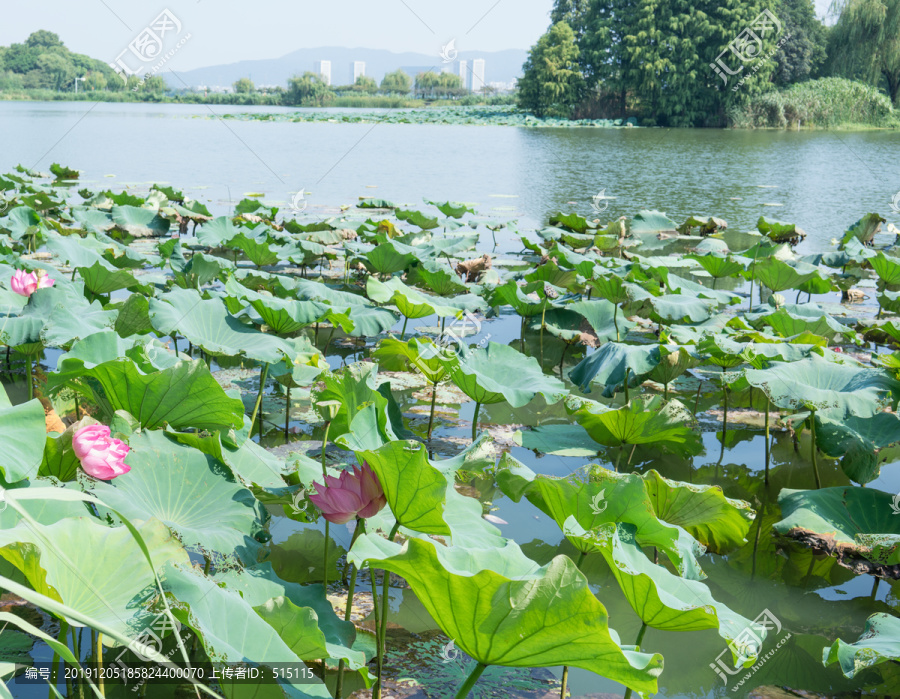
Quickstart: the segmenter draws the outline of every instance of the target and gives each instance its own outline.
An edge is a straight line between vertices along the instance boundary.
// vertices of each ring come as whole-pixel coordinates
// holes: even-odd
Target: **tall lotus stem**
[[[382,585],[382,601],[381,618],[378,631],[378,635],[376,640],[378,644],[378,650],[383,659],[386,648],[386,631],[390,575],[389,571],[385,570]],[[394,538],[399,530],[400,524],[398,520],[394,525],[388,537],[388,541],[393,542]]]
[[[289,433],[289,429],[291,406],[291,400],[290,398],[291,388],[289,384],[286,389],[286,409],[285,424],[284,433],[285,441],[287,444]]]
[[[432,384],[432,394],[431,399],[430,414],[427,433],[427,439],[431,439],[432,435],[435,411],[436,403],[436,398],[437,384],[436,382]]]
[[[618,304],[614,304],[614,316],[613,320],[616,333],[616,342],[618,342],[620,338],[619,337],[619,329],[617,323],[617,318]]]
[[[722,369],[723,375],[722,374],[723,397],[723,425],[722,442],[723,450],[725,445],[727,429],[727,412],[728,408],[727,393],[728,388],[725,376],[726,372],[726,369],[723,365]]]
[[[626,405],[629,401],[629,392],[628,381],[630,368],[626,367],[625,371],[625,375],[623,383],[623,387],[625,403]]]
[[[646,622],[643,622],[640,630],[634,644],[639,652],[640,646],[647,628]],[[632,690],[629,686],[626,690],[624,697],[624,699],[630,699],[632,695]]]
[[[525,349],[524,341],[525,329],[525,322],[526,318],[523,314],[521,321],[520,338],[520,350],[524,355]]]
[[[323,557],[323,585],[327,595],[328,573],[328,545],[330,538],[330,523],[326,518],[325,523],[325,531],[324,535],[325,539],[325,543]],[[325,429],[321,454],[321,462],[323,479],[327,477],[326,460],[326,450],[328,442],[328,436],[331,424],[331,420],[326,420],[325,425]]]
[[[101,631],[97,636],[96,653],[96,660],[99,672],[98,677],[98,686],[100,694],[105,697],[103,665],[103,644],[102,646],[103,636]]]
[[[476,402],[473,416],[472,435],[473,444],[477,436],[477,432],[478,420],[481,404],[480,402]]]
[[[542,315],[540,333],[540,353],[541,363],[543,366],[543,344],[545,323],[546,305],[542,310]]]
[[[768,395],[765,395],[765,403],[766,401],[765,410],[765,472],[764,481],[765,485],[769,485],[769,471],[770,449],[770,441],[769,402]]]
[[[345,622],[349,622],[351,616],[353,599],[355,590],[358,569],[354,565],[352,569],[348,591],[348,596],[346,605],[344,618]],[[338,666],[338,671],[335,695],[335,699],[342,699],[343,682],[344,659],[340,659]],[[349,549],[353,546],[359,535],[365,531],[365,519],[357,518],[356,526]]]
[[[30,357],[26,357],[25,365],[26,367],[26,373],[27,389],[28,399],[31,400],[34,398],[34,391],[32,371],[32,365]]]
[[[820,476],[817,463],[816,430],[815,417],[816,411],[813,407],[811,411],[810,421],[811,425],[811,456],[813,467],[816,488],[820,490],[821,486]]]
[[[372,699],[380,699],[382,687],[383,667],[383,655],[379,641],[378,643],[379,621],[380,617],[378,604],[377,583],[374,568],[370,562],[369,567],[373,604],[373,616],[375,620],[376,639],[377,647],[377,679],[372,691]],[[387,576],[387,570],[383,573]],[[384,604],[384,597],[382,599]]]
[[[404,322],[402,328],[401,335],[401,339],[402,341],[405,337],[405,333],[407,326],[408,321],[408,317],[404,316]]]
[[[265,362],[260,374],[258,394],[252,415],[251,420],[250,435],[252,435],[258,413],[259,413],[262,401],[263,393],[267,376],[269,364]],[[262,420],[260,417],[260,423],[258,431],[261,439],[262,435]]]
[[[456,695],[456,699],[466,699],[479,678],[488,665],[482,663],[478,663],[464,683]]]

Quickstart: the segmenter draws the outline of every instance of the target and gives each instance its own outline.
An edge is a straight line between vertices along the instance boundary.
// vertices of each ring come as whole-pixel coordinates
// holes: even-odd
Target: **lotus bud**
[[[333,421],[342,407],[342,403],[339,401],[323,401],[315,404],[316,409],[322,418],[329,422]]]
[[[376,475],[367,464],[363,463],[362,469],[354,467],[352,471],[343,471],[338,478],[326,475],[324,487],[314,482],[317,493],[308,497],[321,511],[325,519],[334,524],[344,524],[357,517],[364,519],[372,517],[380,511],[387,503],[382,487]]]
[[[773,306],[777,309],[785,305],[786,301],[783,295],[779,294],[773,294],[769,299],[769,304]]]

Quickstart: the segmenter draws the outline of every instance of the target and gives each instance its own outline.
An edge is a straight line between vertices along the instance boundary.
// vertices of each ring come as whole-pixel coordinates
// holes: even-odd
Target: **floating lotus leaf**
[[[632,234],[657,234],[665,232],[675,233],[677,229],[677,224],[669,218],[663,212],[652,210],[641,210],[629,223],[629,229]]]
[[[693,414],[677,400],[665,402],[659,395],[648,398],[634,398],[626,405],[618,409],[611,409],[599,404],[582,403],[573,413],[575,419],[588,433],[594,441],[609,447],[621,447],[625,445],[654,444],[665,450],[685,456],[699,454],[704,446],[693,426]]]
[[[900,519],[895,513],[899,509],[892,495],[871,488],[851,487],[831,487],[811,491],[783,489],[778,497],[783,519],[774,525],[775,531],[810,547],[837,556],[839,563],[859,573],[877,571],[884,566],[896,566],[900,561]]]
[[[597,454],[599,446],[579,424],[551,424],[536,427],[526,431],[518,431],[514,433],[513,438],[515,442],[524,448],[545,454],[550,454],[560,456],[593,457]]]
[[[494,307],[508,305],[512,307],[519,316],[530,317],[542,314],[546,310],[556,305],[552,300],[546,297],[540,297],[535,293],[533,297],[525,293],[515,281],[511,280],[504,284],[496,287],[489,296],[489,304]]]
[[[426,317],[435,314],[441,317],[455,317],[461,313],[458,309],[449,305],[442,297],[432,297],[404,284],[399,278],[393,278],[384,284],[373,277],[369,277],[366,288],[368,297],[377,303],[384,304],[393,304],[404,317],[413,319]]]
[[[491,404],[506,401],[514,408],[523,407],[541,393],[549,404],[560,400],[567,392],[565,385],[559,380],[544,374],[537,360],[526,356],[511,347],[491,342],[484,348],[469,349],[457,359],[446,361],[448,372],[455,385],[474,401],[481,404]]]
[[[168,232],[170,225],[169,221],[159,216],[156,211],[128,205],[113,206],[111,213],[112,218],[118,228],[135,237],[142,237],[161,236]]]
[[[841,467],[847,477],[861,485],[877,479],[884,457],[879,458],[879,452],[887,447],[900,443],[900,416],[890,412],[883,412],[864,418],[851,415],[844,415],[839,411],[832,416],[829,411],[816,412],[816,442],[820,450],[825,454],[832,457],[842,457]]]
[[[847,643],[839,639],[829,648],[823,651],[823,665],[828,665],[838,662],[843,673],[848,678],[852,678],[861,671],[888,661],[897,662],[900,657],[900,619],[887,613],[875,613],[867,619],[864,632],[856,642]]]
[[[550,217],[549,222],[550,226],[562,226],[574,232],[582,234],[586,232],[589,227],[587,220],[575,214],[565,214],[559,213]]]
[[[358,539],[349,556],[358,566],[367,561],[403,577],[444,632],[454,640],[459,648],[481,664],[519,667],[539,667],[565,665],[584,668],[626,685],[640,693],[656,692],[656,678],[661,670],[662,656],[623,650],[608,628],[608,615],[589,587],[587,580],[568,557],[558,556],[544,568],[523,560],[512,542],[502,549],[485,550],[480,557],[465,549],[437,547],[430,540],[410,539],[401,547],[378,537],[364,535]]]
[[[776,221],[766,221],[764,217],[760,217],[757,223],[757,228],[761,233],[774,241],[779,243],[797,240],[804,238],[807,234],[795,225]]]
[[[768,257],[754,264],[748,272],[752,278],[757,280],[772,291],[776,293],[790,289],[796,289],[802,284],[817,275],[818,271],[814,268],[801,272],[795,267],[773,257]]]
[[[622,339],[636,324],[624,318],[618,318],[618,310],[615,304],[604,299],[587,301],[579,301],[566,306],[565,310],[577,313],[585,318],[601,343]]]
[[[881,226],[887,220],[876,213],[870,213],[865,215],[851,226],[845,233],[842,239],[841,247],[844,247],[853,239],[863,244],[871,243],[876,233],[880,232]]]
[[[206,222],[197,229],[197,237],[200,243],[208,247],[219,247],[226,243],[239,234],[241,229],[234,225],[231,218],[223,216]]]
[[[245,232],[241,232],[226,242],[226,246],[233,249],[241,251],[246,257],[249,260],[258,267],[269,266],[276,264],[280,259],[278,250],[269,243],[271,242],[265,234],[249,236]]]

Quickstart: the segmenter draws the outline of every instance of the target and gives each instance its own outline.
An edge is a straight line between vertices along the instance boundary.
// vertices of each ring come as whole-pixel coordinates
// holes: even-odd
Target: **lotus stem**
[[[291,388],[289,384],[286,389],[286,406],[285,427],[284,431],[285,443],[287,443],[289,436],[289,431],[290,415],[291,403],[290,398]]]
[[[625,371],[625,375],[623,385],[625,404],[627,405],[629,401],[628,379],[629,375],[630,368],[626,367]]]
[[[811,455],[816,488],[820,490],[821,486],[820,476],[817,463],[816,431],[815,418],[816,410],[812,407],[810,420],[811,426]]]
[[[170,336],[173,342],[174,352],[177,359],[178,356],[178,352],[177,337],[174,333]]]
[[[479,662],[464,683],[456,695],[456,699],[466,699],[469,693],[476,683],[488,665]]]
[[[370,562],[369,567],[373,604],[373,613],[375,624],[377,650],[377,679],[372,691],[372,699],[380,699],[381,695],[383,671],[383,652],[380,642],[378,641],[380,628],[379,619],[380,619],[378,603],[377,585],[374,568]]]
[[[579,554],[578,560],[576,562],[576,567],[580,569],[582,563],[586,556],[587,555],[585,551],[581,551]]]
[[[57,681],[58,665],[60,658],[59,654],[54,650],[51,663],[51,686],[55,686]],[[60,618],[60,628],[57,640],[64,645],[66,642],[66,635],[68,631],[68,623],[64,620]],[[66,677],[66,681],[68,693],[71,693],[70,681]]]
[[[637,648],[637,650],[640,650],[640,645],[642,641],[647,628],[646,622],[642,622],[642,625],[634,644]],[[625,692],[624,699],[629,699],[632,695],[632,689],[629,687],[627,687]]]
[[[437,383],[434,383],[432,387],[432,394],[431,399],[430,414],[427,433],[427,439],[431,439],[432,435],[435,412]]]
[[[543,346],[545,322],[546,306],[542,310],[542,315],[540,333],[540,353],[541,363],[543,366]]]
[[[407,326],[408,318],[409,317],[404,316],[404,321],[401,333],[401,341],[405,338],[405,334]]]
[[[559,367],[560,376],[560,380],[564,379],[563,375],[564,369],[564,361],[566,353],[569,347],[569,343],[565,343],[562,352]]]
[[[616,341],[619,342],[619,331],[617,323],[617,318],[618,304],[614,304],[614,315],[613,319],[614,325],[616,332]]]
[[[727,383],[725,377],[726,370],[724,366],[722,368],[723,376],[722,374],[723,396],[723,426],[722,441],[723,451],[725,445],[727,429],[727,412],[728,408],[727,393]]]
[[[668,382],[664,382],[664,401],[667,401],[668,397]]]
[[[269,364],[264,362],[260,375],[258,394],[253,412],[251,417],[250,436],[253,432],[253,429],[256,423],[256,419],[261,407],[263,392],[267,376]],[[260,418],[259,434],[261,440],[262,434],[262,428],[261,424],[262,420]]]
[[[623,442],[620,446],[614,466],[614,470],[617,474],[618,472],[618,468],[625,442]]]
[[[568,673],[569,669],[568,666],[563,666],[560,695],[560,699],[565,699],[567,692],[567,687]]]
[[[32,363],[30,357],[26,357],[25,364],[26,370],[27,393],[29,402],[34,398],[34,391],[32,371]]]
[[[524,355],[525,349],[524,341],[525,327],[525,323],[526,317],[523,315],[521,319],[520,334],[520,350]]]
[[[102,632],[97,634],[96,645],[96,659],[98,670],[98,686],[100,694],[105,697],[104,678],[103,669]]]
[[[769,481],[769,470],[770,450],[770,446],[769,442],[770,438],[769,405],[770,402],[767,394],[765,396],[765,471],[764,482],[768,487]]]
[[[349,623],[351,617],[353,597],[355,590],[358,569],[353,565],[348,590],[348,596],[345,609],[344,620]],[[343,684],[344,658],[339,660],[335,695],[335,699],[341,699],[342,696]],[[350,549],[352,547],[359,535],[365,531],[365,520],[357,518],[356,527],[351,542]]]
[[[699,402],[701,393],[702,385],[702,381],[698,382],[697,396],[696,394],[694,414],[696,418],[699,407]]]
[[[323,562],[323,585],[327,595],[328,575],[328,544],[330,536],[330,522],[326,519],[325,524]],[[325,430],[322,447],[321,456],[321,462],[323,477],[323,483],[325,483],[324,479],[327,477],[326,460],[326,450],[328,442],[328,437],[331,421],[327,420],[325,424]]]
[[[379,628],[379,634],[376,640],[381,653],[384,654],[386,647],[386,631],[389,591],[390,573],[385,569],[382,584],[382,601],[381,618]],[[388,541],[393,542],[394,538],[399,530],[400,525],[399,521],[396,521],[388,536]]]
[[[473,416],[472,435],[473,444],[477,436],[477,432],[478,420],[481,404],[480,402],[476,402],[475,408]]]

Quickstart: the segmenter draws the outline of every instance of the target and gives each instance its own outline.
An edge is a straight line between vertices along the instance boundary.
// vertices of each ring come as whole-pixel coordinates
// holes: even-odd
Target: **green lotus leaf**
[[[790,289],[796,289],[802,284],[817,275],[818,271],[814,268],[802,273],[792,266],[773,257],[769,257],[754,264],[747,273],[771,290],[776,293]]]
[[[7,483],[14,483],[23,479],[35,477],[42,462],[46,430],[43,407],[37,399],[15,406],[11,405],[4,390],[0,389],[0,441],[3,445],[3,454],[0,458],[0,468]]]
[[[132,335],[139,334],[143,335],[153,332],[153,327],[149,317],[149,299],[141,293],[133,293],[117,308],[118,312],[114,329],[121,337],[126,338]]]
[[[694,420],[692,413],[677,400],[664,401],[659,395],[648,398],[634,398],[626,405],[618,409],[611,409],[599,404],[582,404],[573,414],[575,419],[587,432],[594,441],[609,447],[621,447],[625,445],[654,444],[665,450],[684,456],[699,454],[703,448],[702,441],[692,425]]]
[[[280,260],[279,251],[273,247],[265,234],[257,236],[249,236],[243,232],[240,233],[228,241],[225,245],[230,248],[241,251],[246,257],[249,260],[258,267],[275,265]]]
[[[814,309],[807,308],[799,314],[793,309],[782,307],[773,312],[762,316],[752,316],[754,324],[768,325],[783,337],[791,337],[807,332],[833,340],[836,336],[841,335],[848,339],[856,338],[856,331],[842,324],[829,315],[823,312],[816,313]]]
[[[393,209],[397,208],[395,203],[382,199],[365,197],[360,197],[359,203],[356,206],[361,209]]]
[[[212,662],[240,663],[248,661],[262,665],[274,663],[288,663],[302,667],[301,660],[279,635],[278,631],[254,610],[253,606],[237,590],[219,586],[216,582],[190,567],[169,565],[164,570],[164,586],[181,604],[172,610],[175,616],[197,634]],[[289,685],[292,697],[312,697],[326,699],[331,696],[323,684],[297,684]],[[257,607],[265,602],[257,602]]]
[[[525,275],[524,279],[529,282],[534,282],[538,281],[548,283],[556,287],[568,290],[572,290],[578,287],[577,276],[576,272],[572,270],[561,269],[552,259],[540,265],[532,272]]]
[[[654,210],[641,210],[629,223],[629,229],[632,234],[651,234],[655,235],[664,232],[676,232],[677,228],[677,224],[666,216],[665,213]]]
[[[168,232],[170,225],[169,221],[159,216],[156,211],[128,205],[113,206],[111,213],[112,218],[118,228],[135,237],[144,237],[161,236]]]
[[[474,249],[477,244],[480,236],[477,232],[472,234],[454,235],[446,235],[439,237],[433,238],[429,243],[426,251],[428,255],[435,258],[446,257],[452,255],[459,255],[466,251]],[[457,225],[463,225],[456,222],[448,221],[443,222],[445,226],[451,223]]]
[[[413,337],[407,343],[395,338],[386,338],[380,341],[376,350],[372,353],[372,357],[377,360],[381,367],[389,371],[402,371],[411,366],[418,370],[433,384],[441,382],[448,375],[448,367],[453,367],[456,356],[452,351],[437,345],[430,338]]]
[[[801,239],[805,237],[806,233],[795,225],[776,221],[766,221],[765,217],[760,217],[757,223],[757,229],[764,235],[776,242],[780,243],[790,241],[796,239]]]
[[[867,619],[864,632],[856,642],[847,643],[840,639],[836,640],[830,648],[825,648],[823,654],[823,665],[828,665],[838,662],[843,673],[848,678],[852,678],[861,671],[888,661],[896,662],[900,657],[900,619],[887,613],[875,613]]]
[[[459,648],[481,664],[519,667],[540,667],[564,665],[584,668],[630,687],[641,694],[656,691],[656,679],[662,667],[662,656],[623,650],[608,627],[608,615],[589,587],[587,580],[568,557],[558,555],[548,566],[542,567],[522,561],[514,544],[501,549],[486,550],[481,558],[455,547],[438,549],[433,542],[414,538],[407,541],[402,548],[379,537],[362,535],[348,555],[358,565],[369,562],[403,577],[444,632],[454,640]]]
[[[508,305],[512,307],[519,316],[530,317],[539,315],[555,305],[548,297],[539,297],[535,294],[529,295],[523,292],[521,287],[515,281],[511,280],[494,288],[488,299],[490,305],[494,307]]]
[[[894,413],[881,412],[869,417],[863,418],[852,415],[844,415],[840,412],[833,415],[828,411],[816,412],[816,442],[819,449],[825,454],[832,457],[842,457],[841,467],[846,476],[861,485],[876,479],[879,475],[881,462],[885,459],[879,457],[879,452],[887,447],[900,443],[900,417]]]
[[[618,307],[613,303],[602,298],[588,301],[584,300],[569,304],[564,309],[577,313],[585,318],[601,343],[613,341],[617,342],[625,336],[636,324],[623,317],[619,318]]]
[[[155,615],[144,607],[155,594],[153,573],[144,554],[128,528],[124,526],[111,527],[92,517],[72,517],[50,524],[22,523],[11,529],[0,530],[0,556],[20,568],[33,589],[62,603],[121,633],[126,633],[149,622]],[[136,526],[156,570],[168,562],[188,563],[187,553],[160,522],[151,519]]]
[[[475,210],[460,202],[439,202],[426,200],[426,203],[435,206],[444,216],[459,219],[464,217],[466,213],[475,214]]]
[[[737,387],[742,388],[745,384],[761,389],[775,405],[782,409],[799,410],[813,408],[817,410],[839,409],[843,415],[854,415],[865,418],[880,412],[891,401],[891,394],[900,395],[900,383],[892,379],[883,370],[866,368],[832,362],[814,354],[804,359],[788,363],[778,363],[764,370],[746,369]]]
[[[465,293],[469,290],[460,280],[458,275],[435,262],[425,261],[410,270],[407,281],[417,286],[422,286],[443,297],[449,297]]]
[[[604,474],[597,480],[584,481],[575,477],[559,478],[536,474],[507,453],[501,456],[496,482],[503,493],[517,503],[524,496],[536,507],[553,519],[562,530],[568,517],[573,516],[583,529],[592,530],[603,524],[625,522],[637,527],[637,542],[643,546],[656,546],[667,555],[681,575],[693,579],[700,579],[703,575],[698,558],[703,552],[699,543],[682,527],[660,520],[655,513],[653,502],[641,477],[636,474]],[[577,542],[572,542],[581,552],[591,551],[589,544],[580,549]]]
[[[698,323],[709,319],[715,303],[695,296],[682,294],[667,294],[659,297],[650,297],[647,301],[651,308],[649,315],[654,321],[670,324],[675,323]]]
[[[718,304],[730,304],[732,305],[740,303],[742,297],[738,294],[730,291],[719,290],[711,288],[674,274],[669,274],[667,277],[667,284],[669,291],[678,292],[688,296],[695,296],[702,299],[709,299],[714,301]]]
[[[644,623],[653,628],[669,631],[690,631],[716,628],[720,636],[730,643],[737,640],[738,662],[755,660],[757,649],[739,645],[743,637],[753,637],[763,640],[767,634],[764,628],[737,614],[725,605],[715,600],[706,584],[699,581],[681,578],[649,560],[636,542],[634,525],[609,523],[590,531],[583,530],[574,517],[569,517],[562,528],[569,541],[578,540],[578,547],[586,546],[603,555],[631,607]]]
[[[406,221],[424,230],[436,229],[440,224],[437,218],[430,218],[421,212],[414,210],[410,210],[396,209],[395,214],[396,218],[402,221]]]
[[[366,291],[369,298],[379,304],[393,304],[404,317],[414,319],[427,317],[435,314],[441,317],[457,317],[460,313],[459,309],[449,305],[443,298],[429,296],[414,288],[408,286],[399,279],[395,277],[384,283],[370,276],[367,281]]]
[[[168,257],[169,266],[172,270],[174,279],[177,285],[184,289],[198,289],[221,278],[225,270],[235,268],[235,262],[197,252],[187,259],[182,255],[177,246]]]
[[[122,270],[109,269],[106,265],[98,261],[89,267],[77,267],[78,274],[85,283],[85,288],[94,294],[107,294],[117,290],[135,286],[139,283],[129,272]]]
[[[870,213],[865,215],[851,226],[845,233],[842,239],[841,247],[846,247],[851,240],[856,239],[859,243],[866,244],[871,242],[874,238],[875,234],[879,232],[881,228],[881,224],[887,221],[876,213]]]
[[[692,215],[676,230],[683,235],[690,235],[694,228],[698,228],[698,234],[704,236],[711,235],[721,230],[727,229],[727,222],[722,219],[714,217],[697,217]]]
[[[221,216],[202,224],[198,229],[196,234],[200,243],[208,247],[218,247],[229,241],[240,233],[240,229],[234,225],[231,218],[225,216]]]
[[[610,341],[585,358],[570,371],[569,378],[584,391],[588,392],[591,384],[595,383],[603,386],[605,396],[610,397],[621,388],[628,371],[629,386],[639,385],[657,367],[661,360],[659,345],[638,346]]]
[[[58,305],[51,312],[41,332],[41,340],[47,347],[65,347],[80,339],[105,329],[115,327],[118,311],[105,311],[99,301],[95,301],[89,304]]]
[[[484,348],[471,349],[457,359],[445,360],[445,365],[454,384],[473,400],[482,405],[507,401],[514,408],[524,407],[540,393],[550,403],[558,402],[567,392],[565,385],[559,380],[544,374],[537,360],[522,354],[509,346],[491,342]]]
[[[40,216],[34,209],[29,206],[17,206],[9,211],[9,213],[5,216],[2,224],[2,228],[7,231],[14,240],[20,240],[26,235],[31,227],[39,226],[42,220]]]
[[[524,448],[545,454],[550,454],[560,456],[593,457],[597,454],[599,446],[579,424],[551,424],[536,427],[526,431],[516,431],[513,436],[514,441]]]
[[[683,528],[711,553],[724,554],[743,545],[750,526],[755,516],[750,504],[746,501],[727,498],[719,486],[693,484],[667,479],[652,469],[642,476],[655,513],[663,521]],[[618,477],[607,472],[598,474],[610,480]]]
[[[851,487],[831,487],[811,491],[783,489],[778,497],[783,519],[774,525],[775,531],[811,547],[837,556],[839,563],[859,572],[867,572],[880,566],[892,566],[900,563],[900,518],[894,516],[899,509],[892,495],[871,488]]]
[[[159,431],[146,431],[129,438],[130,451],[125,461],[131,466],[131,471],[109,483],[95,482],[90,487],[104,503],[131,520],[157,519],[169,526],[187,548],[229,556],[236,555],[244,561],[253,561],[260,546],[254,537],[260,530],[267,515],[249,490],[236,483],[220,462],[199,450],[172,440]]]
[[[559,213],[550,216],[549,223],[550,226],[562,226],[569,230],[582,234],[588,230],[589,226],[587,220],[575,214],[565,214]]]
[[[874,270],[881,280],[891,285],[900,283],[900,259],[886,256],[884,252],[880,251],[876,255],[868,260]]]
[[[382,275],[388,275],[404,271],[417,261],[417,257],[409,252],[401,252],[398,248],[399,244],[388,242],[379,245],[368,251],[362,258],[362,263],[370,272]]]
[[[684,373],[688,368],[698,363],[686,348],[673,345],[660,345],[660,362],[649,375],[649,379],[663,384],[666,391],[669,384]]]
[[[109,361],[90,367],[81,358],[64,356],[60,361],[60,373],[48,375],[48,387],[53,389],[75,376],[88,378],[94,398],[110,414],[118,410],[125,410],[136,418],[145,429],[153,429],[168,425],[175,429],[194,428],[215,430],[241,426],[243,421],[243,403],[228,397],[201,360],[181,362],[170,368],[150,373],[142,373],[131,359]]]

